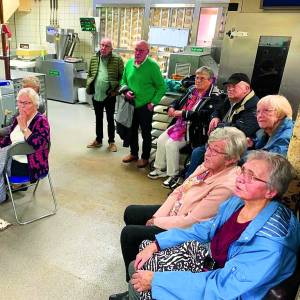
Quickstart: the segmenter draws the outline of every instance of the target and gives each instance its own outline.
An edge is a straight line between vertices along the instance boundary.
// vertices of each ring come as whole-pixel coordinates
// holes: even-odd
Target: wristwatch
[[[28,130],[28,128],[23,128],[25,129],[21,129],[22,133],[25,134]]]

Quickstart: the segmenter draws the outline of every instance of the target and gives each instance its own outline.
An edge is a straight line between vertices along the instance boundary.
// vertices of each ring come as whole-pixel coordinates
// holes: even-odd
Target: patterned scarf
[[[181,141],[185,135],[186,131],[186,121],[184,121],[181,117],[177,119],[175,124],[168,129],[167,133],[172,140],[177,141]],[[192,93],[188,98],[186,102],[182,108],[182,110],[189,111],[190,111],[203,99],[201,98],[205,95],[205,91],[204,93],[200,93],[197,89],[194,89]]]

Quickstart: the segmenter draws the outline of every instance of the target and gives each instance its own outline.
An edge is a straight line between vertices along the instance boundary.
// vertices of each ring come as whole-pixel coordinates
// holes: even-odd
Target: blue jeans
[[[185,179],[189,177],[204,160],[204,156],[206,149],[206,145],[203,145],[193,149],[191,156],[190,165],[189,165],[185,175]]]

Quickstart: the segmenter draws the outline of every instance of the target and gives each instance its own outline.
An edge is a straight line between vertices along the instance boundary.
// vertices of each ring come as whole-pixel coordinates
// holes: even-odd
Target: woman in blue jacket
[[[174,229],[156,235],[156,241],[149,244],[137,255],[134,265],[137,271],[132,275],[131,283],[135,290],[141,293],[141,299],[227,299],[262,299],[271,288],[292,275],[296,265],[297,254],[300,244],[300,224],[292,212],[273,198],[279,199],[287,189],[289,183],[293,177],[291,165],[282,155],[261,151],[253,151],[249,157],[236,181],[235,196],[230,198],[222,205],[218,214],[211,220],[199,223],[186,230]],[[130,289],[130,299],[133,299],[132,289]]]
[[[270,95],[264,97],[260,99],[257,105],[257,120],[259,125],[261,129],[257,133],[257,138],[254,144],[254,148],[276,153],[286,156],[287,154],[289,144],[293,131],[294,124],[292,120],[292,109],[290,104],[286,98],[280,95]]]

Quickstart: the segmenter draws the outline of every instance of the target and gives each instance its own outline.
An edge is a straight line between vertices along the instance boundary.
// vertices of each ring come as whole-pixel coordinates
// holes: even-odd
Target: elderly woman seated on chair
[[[39,95],[31,88],[22,88],[17,95],[17,104],[19,112],[19,115],[15,117],[11,125],[0,130],[0,147],[7,149],[9,145],[13,145],[19,142],[25,142],[33,148],[33,153],[26,155],[19,155],[13,156],[10,169],[11,176],[23,176],[29,178],[30,182],[34,182],[48,173],[48,158],[50,138],[50,129],[48,121],[46,117],[37,111],[39,103]],[[7,156],[1,155],[2,162],[2,166]],[[0,201],[5,199],[5,195],[0,195]]]

